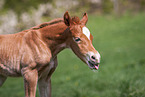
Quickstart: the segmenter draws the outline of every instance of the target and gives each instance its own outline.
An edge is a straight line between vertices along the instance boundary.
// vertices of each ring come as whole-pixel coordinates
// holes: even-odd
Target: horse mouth
[[[99,68],[99,63],[95,64],[89,61],[88,61],[90,69],[98,70]]]

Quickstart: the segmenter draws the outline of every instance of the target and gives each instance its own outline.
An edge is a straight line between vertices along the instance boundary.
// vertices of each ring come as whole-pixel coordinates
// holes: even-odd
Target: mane
[[[62,18],[58,18],[60,19],[55,19],[49,22],[43,23],[37,26],[31,28],[34,30],[40,29],[50,25],[56,24],[64,21],[63,20]]]
[[[32,27],[33,30],[37,30],[45,27],[51,25],[56,24],[62,22],[64,22],[62,18],[57,18],[59,19],[55,19],[49,22],[43,23],[34,27]],[[71,18],[73,22],[73,23],[78,24],[80,24],[80,20],[79,17],[75,16]]]

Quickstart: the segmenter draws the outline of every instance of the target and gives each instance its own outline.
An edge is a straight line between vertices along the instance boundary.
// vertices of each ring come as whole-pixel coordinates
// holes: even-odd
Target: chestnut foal
[[[25,97],[35,97],[37,82],[38,82],[39,91],[41,97],[51,97],[51,76],[57,66],[57,54],[61,51],[66,48],[70,48],[77,56],[89,66],[89,68],[97,70],[99,66],[100,60],[100,55],[95,49],[92,44],[93,37],[87,27],[85,26],[88,20],[88,17],[86,13],[84,14],[82,19],[80,21],[78,17],[75,17],[71,18],[68,13],[67,11],[64,15],[64,19],[56,19],[49,22],[44,23],[27,30],[15,34],[5,35],[0,35],[0,87],[4,83],[7,77],[17,77],[22,76],[24,80],[25,93]]]

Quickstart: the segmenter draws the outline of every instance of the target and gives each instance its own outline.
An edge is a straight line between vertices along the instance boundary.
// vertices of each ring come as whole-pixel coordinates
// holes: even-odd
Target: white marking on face
[[[90,32],[88,28],[86,27],[83,27],[82,29],[85,36],[86,34],[86,36],[90,41]]]

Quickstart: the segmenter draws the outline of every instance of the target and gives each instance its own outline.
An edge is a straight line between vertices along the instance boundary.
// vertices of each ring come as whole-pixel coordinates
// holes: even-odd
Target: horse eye
[[[82,40],[78,37],[76,37],[73,39],[77,42],[81,41]]]

